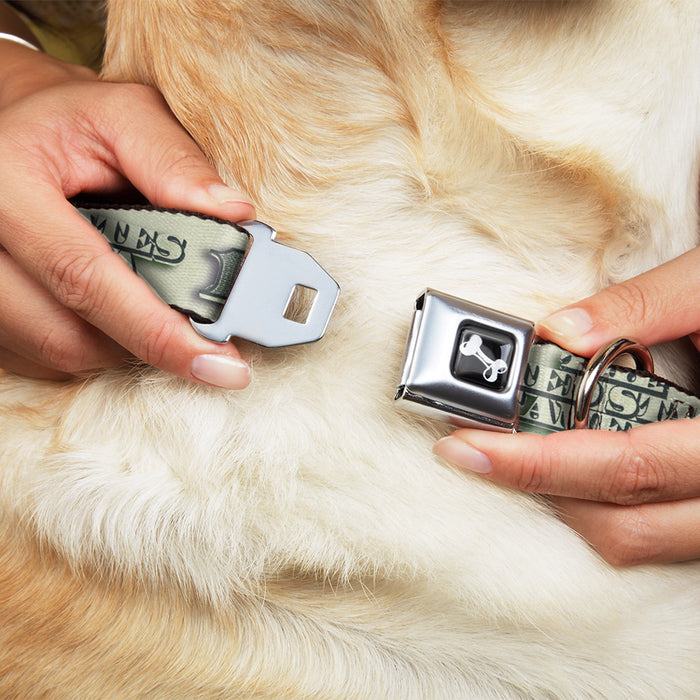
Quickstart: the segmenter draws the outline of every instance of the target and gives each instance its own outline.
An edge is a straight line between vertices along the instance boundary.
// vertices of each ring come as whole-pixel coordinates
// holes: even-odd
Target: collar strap
[[[155,292],[163,301],[190,316],[193,327],[203,336],[217,342],[226,342],[232,335],[269,347],[275,347],[312,342],[322,337],[339,294],[339,286],[318,263],[305,252],[277,243],[274,229],[258,221],[249,221],[238,224],[194,213],[143,206],[103,206],[79,205],[77,210],[106,237],[112,247]]]
[[[651,373],[650,357],[646,349],[630,341],[616,341],[588,361],[553,344],[536,339],[532,322],[502,313],[428,288],[418,299],[408,340],[401,377],[395,400],[400,407],[463,427],[487,428],[507,432],[520,431],[545,434],[578,426],[621,431],[650,422],[700,415],[700,398]],[[633,370],[611,365],[619,354],[633,354],[638,368]]]

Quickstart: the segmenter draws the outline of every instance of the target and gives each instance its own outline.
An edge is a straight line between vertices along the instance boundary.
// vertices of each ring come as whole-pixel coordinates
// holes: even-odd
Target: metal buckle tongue
[[[529,321],[505,314],[428,288],[416,301],[415,311],[408,339],[401,377],[395,400],[399,407],[463,427],[476,427],[511,432],[517,430],[519,392],[526,366],[530,347],[534,338],[534,325]]]
[[[256,221],[248,221],[236,225],[249,233],[251,241],[244,261],[218,319],[212,323],[190,322],[199,334],[213,341],[224,343],[231,337],[241,337],[267,347],[278,347],[313,342],[323,336],[339,294],[339,286],[331,276],[306,252],[275,242],[276,232],[266,224]],[[316,293],[304,322],[286,316],[291,298],[298,287],[306,288]]]

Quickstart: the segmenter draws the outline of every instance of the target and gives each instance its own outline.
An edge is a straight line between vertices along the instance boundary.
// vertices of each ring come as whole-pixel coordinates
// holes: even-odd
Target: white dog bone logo
[[[504,360],[500,359],[493,360],[486,355],[481,348],[482,342],[482,338],[477,334],[472,334],[468,339],[460,344],[459,349],[464,356],[473,356],[482,362],[485,367],[482,377],[489,382],[494,382],[500,374],[504,373],[508,368],[507,364]]]

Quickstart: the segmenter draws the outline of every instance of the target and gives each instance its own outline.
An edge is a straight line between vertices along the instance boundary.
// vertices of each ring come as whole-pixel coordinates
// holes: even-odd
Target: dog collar
[[[312,342],[323,336],[339,293],[339,287],[330,275],[307,253],[275,242],[276,232],[264,223],[249,221],[238,224],[199,214],[144,206],[99,206],[79,205],[77,210],[106,237],[112,247],[155,292],[162,300],[189,316],[194,329],[207,339],[224,343],[232,336],[245,339],[267,347],[276,347]]]
[[[418,297],[407,343],[401,377],[395,399],[399,407],[464,427],[486,428],[506,432],[520,431],[544,434],[576,427],[623,430],[650,422],[700,415],[700,398],[668,381],[654,375],[651,356],[646,348],[630,340],[620,339],[602,349],[590,361],[535,337],[534,323],[429,289]],[[621,368],[612,364],[623,353],[634,357],[636,369]]]

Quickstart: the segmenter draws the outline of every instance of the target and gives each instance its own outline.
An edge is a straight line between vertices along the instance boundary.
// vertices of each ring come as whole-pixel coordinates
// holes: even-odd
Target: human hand
[[[523,490],[552,495],[551,499],[564,521],[581,534],[606,560],[617,565],[688,560],[700,557],[700,418],[665,421],[641,426],[625,432],[574,430],[543,436],[524,434],[506,435],[476,430],[459,430],[435,444],[435,453],[457,466],[480,474],[491,481]],[[631,280],[612,287],[552,315],[538,323],[537,334],[583,356],[590,356],[599,348],[618,337],[630,337],[648,346],[687,335],[700,351],[700,247]]]
[[[67,64],[17,44],[0,40],[0,291],[0,368],[31,376],[61,378],[119,364],[131,355],[182,378],[232,388],[242,388],[249,383],[249,368],[232,344],[219,345],[198,336],[185,316],[171,309],[111,251],[109,244],[66,200],[80,193],[119,193],[134,186],[156,206],[190,210],[234,221],[254,218],[254,209],[243,194],[227,187],[183,128],[178,123],[159,94],[146,86],[100,83],[91,70]]]

